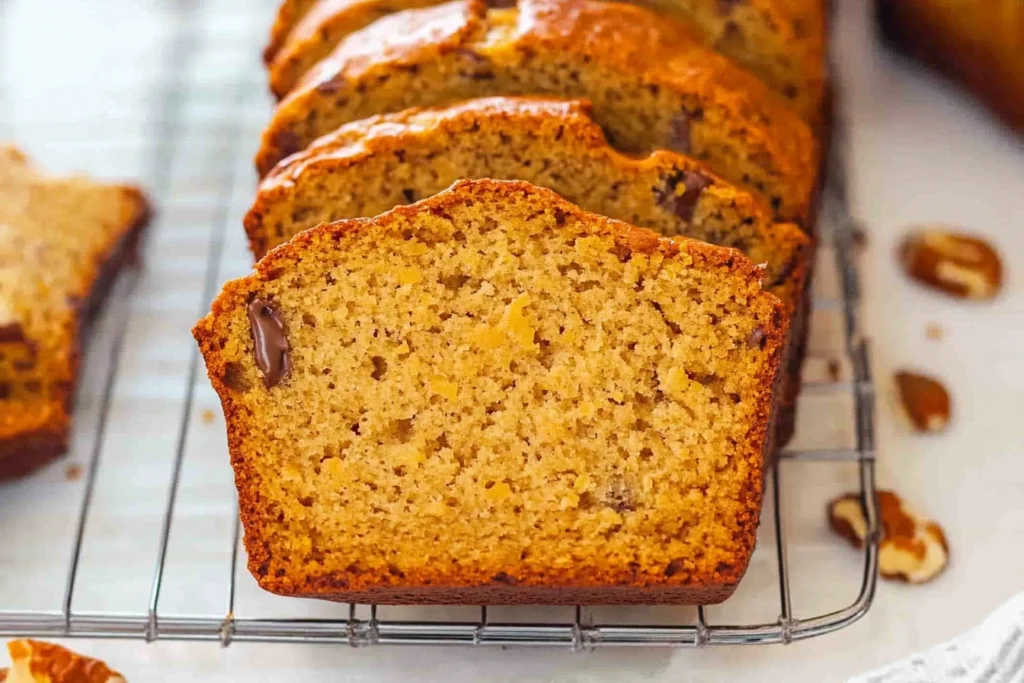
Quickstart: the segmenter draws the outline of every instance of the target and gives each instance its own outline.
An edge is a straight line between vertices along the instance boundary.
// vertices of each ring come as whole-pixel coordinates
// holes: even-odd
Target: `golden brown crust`
[[[267,65],[270,89],[278,100],[283,99],[318,61],[327,56],[342,37],[362,28],[378,18],[397,11],[440,4],[442,0],[317,0],[303,18],[297,22]]]
[[[39,397],[14,396],[0,399],[0,480],[23,476],[63,454],[67,445],[73,394],[79,370],[81,337],[107,292],[121,266],[137,258],[137,242],[150,217],[150,206],[143,192],[135,186],[96,186],[99,192],[115,190],[118,216],[110,228],[96,224],[95,230],[109,230],[95,239],[94,249],[76,263],[71,286],[62,292],[65,309],[59,314],[60,321],[52,339],[48,339],[45,345],[36,340],[27,340],[35,347],[58,350],[45,366],[48,371]],[[64,181],[37,176],[24,155],[12,148],[2,150],[8,163],[14,163],[21,167],[20,173],[31,175],[39,196],[59,195]],[[16,379],[0,375],[0,384],[7,386]],[[82,179],[67,180],[81,190]],[[78,239],[68,234],[68,240]]]
[[[1024,5],[1018,0],[1000,0],[970,5],[949,0],[879,0],[876,4],[882,30],[892,43],[957,81],[979,98],[1014,129],[1024,133],[1024,33]]]
[[[110,668],[102,661],[81,655],[56,644],[35,640],[25,639],[9,641],[8,648],[12,663],[12,669],[24,679],[48,683],[125,683],[122,675]]]
[[[759,80],[703,46],[685,26],[639,7],[586,1],[524,0],[516,10],[490,10],[476,2],[460,2],[387,16],[343,40],[331,56],[318,64],[280,105],[264,134],[256,165],[263,176],[278,162],[341,124],[376,113],[394,111],[417,105],[441,105],[470,97],[506,94],[548,94],[592,99],[596,118],[620,148],[633,153],[666,147],[688,152],[708,163],[719,175],[768,195],[779,218],[804,223],[809,214],[817,166],[817,146],[810,128]]]
[[[631,0],[635,3],[690,25],[701,41],[758,76],[783,97],[817,130],[824,110],[826,10],[822,0],[747,0],[743,2],[722,2],[718,0]],[[319,0],[294,28],[268,67],[272,92],[281,100],[292,90],[305,72],[326,56],[346,36],[384,15],[407,9],[440,4],[438,0]]]
[[[271,29],[270,37],[263,53],[264,62],[269,65],[283,45],[294,27],[318,0],[282,0]]]
[[[641,603],[672,602],[707,603],[726,598],[741,578],[754,545],[760,510],[764,453],[771,419],[772,401],[787,325],[781,302],[764,292],[751,297],[751,309],[758,317],[769,356],[757,379],[758,395],[752,398],[756,406],[747,437],[736,456],[749,462],[751,475],[745,479],[736,517],[734,562],[720,564],[710,573],[697,576],[687,571],[643,572],[597,563],[554,568],[541,574],[496,575],[492,570],[463,567],[454,572],[443,566],[424,573],[380,576],[353,572],[323,576],[309,574],[298,568],[291,574],[282,569],[269,572],[272,556],[269,544],[271,520],[261,493],[266,487],[251,458],[245,455],[250,429],[246,411],[236,400],[229,384],[231,370],[220,352],[226,342],[218,321],[246,304],[257,291],[297,264],[309,253],[321,253],[371,230],[383,236],[400,224],[397,218],[444,212],[468,201],[496,202],[496,197],[529,198],[587,223],[587,234],[609,236],[629,251],[661,254],[670,259],[687,257],[697,269],[725,269],[744,280],[753,293],[759,289],[760,270],[738,252],[691,240],[659,238],[655,233],[581,211],[550,191],[518,181],[475,180],[458,182],[445,192],[414,205],[400,207],[372,219],[354,219],[314,227],[269,253],[248,277],[229,282],[213,303],[211,313],[195,325],[193,332],[203,354],[212,383],[222,402],[228,428],[228,441],[236,477],[250,570],[265,589],[285,595],[309,595],[341,600],[366,599],[381,602],[488,602],[494,604],[528,602],[618,602]]]

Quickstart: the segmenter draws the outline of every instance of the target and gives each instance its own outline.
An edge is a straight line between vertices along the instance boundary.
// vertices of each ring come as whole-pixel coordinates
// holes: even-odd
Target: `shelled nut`
[[[982,239],[936,227],[930,226],[912,232],[903,241],[900,248],[900,260],[907,274],[918,282],[956,297],[980,300],[990,299],[996,296],[1002,286],[1002,265],[998,254],[992,246]]]
[[[881,575],[885,578],[902,580],[911,583],[922,583],[932,580],[944,570],[948,562],[949,550],[944,532],[936,522],[922,518],[907,507],[898,495],[891,491],[879,490],[877,494],[882,532],[879,548],[879,563]],[[862,547],[867,535],[868,526],[859,495],[851,493],[839,497],[830,502],[828,508],[830,526],[836,533],[850,541],[856,547]]]
[[[899,371],[894,374],[903,407],[913,426],[919,432],[940,432],[948,425],[951,414],[951,401],[948,391],[937,379],[905,371]]]

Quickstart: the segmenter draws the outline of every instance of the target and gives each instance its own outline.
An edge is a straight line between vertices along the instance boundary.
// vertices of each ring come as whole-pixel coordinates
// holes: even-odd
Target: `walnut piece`
[[[12,665],[5,676],[6,683],[57,683],[74,681],[76,683],[125,683],[124,677],[101,661],[81,655],[58,645],[46,642],[25,639],[8,642],[8,649]]]
[[[947,390],[937,379],[905,371],[895,372],[895,379],[903,407],[913,426],[918,432],[940,432],[949,424],[951,412],[951,401]]]
[[[946,567],[949,554],[948,544],[943,531],[936,522],[922,518],[906,506],[896,493],[886,490],[879,490],[877,495],[882,527],[882,536],[879,549],[880,572],[883,578],[900,580],[915,584],[928,582],[938,576]],[[859,495],[850,493],[833,500],[828,505],[829,524],[835,532],[848,540],[856,547],[862,547],[867,534],[868,526]]]
[[[994,248],[982,239],[950,231],[938,226],[930,226],[912,232],[903,241],[900,248],[900,260],[909,277],[923,284],[956,297],[980,300],[992,299],[1000,291],[1003,277],[1001,260]]]

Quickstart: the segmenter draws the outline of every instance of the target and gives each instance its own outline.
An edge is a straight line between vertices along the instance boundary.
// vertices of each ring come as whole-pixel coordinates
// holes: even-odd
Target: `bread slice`
[[[791,438],[796,398],[799,392],[807,289],[813,249],[811,240],[795,224],[772,223],[750,194],[723,181],[697,161],[663,149],[645,158],[630,158],[612,149],[591,117],[589,103],[531,98],[484,98],[441,109],[413,109],[349,123],[276,167],[264,180],[244,223],[256,258],[297,233],[323,222],[373,215],[436,193],[460,178],[522,179],[551,189],[586,210],[648,228],[667,236],[682,235],[738,249],[764,268],[764,287],[782,300],[791,319],[791,337],[778,421],[785,429],[776,435],[776,446],[784,446]]]
[[[759,80],[703,46],[684,25],[633,6],[582,0],[522,0],[516,9],[489,9],[477,0],[460,0],[436,7],[402,12],[382,19],[344,39],[330,57],[322,61],[279,106],[264,133],[256,165],[263,176],[277,163],[348,121],[416,106],[436,106],[480,96],[507,95],[548,95],[589,98],[594,104],[594,116],[617,148],[636,154],[663,147],[697,157],[726,179],[766,195],[779,220],[806,222],[816,184],[817,146],[809,127]]]
[[[9,147],[0,147],[0,479],[22,475],[61,454],[66,447],[71,399],[77,373],[81,327],[92,312],[124,257],[132,252],[138,234],[149,215],[148,204],[141,191],[131,186],[102,184],[80,177],[64,179],[42,176],[19,151]]]
[[[743,574],[755,541],[762,491],[763,463],[787,322],[781,302],[761,289],[759,268],[738,252],[692,240],[659,238],[655,233],[582,211],[551,191],[519,181],[465,180],[433,198],[374,217],[321,225],[274,250],[245,278],[228,283],[194,331],[225,413],[251,571],[262,587],[280,594],[383,603],[709,603],[727,598]]]
[[[633,0],[634,4],[648,7],[666,16],[690,24],[701,41],[761,78],[772,89],[783,96],[806,121],[817,127],[822,118],[825,87],[825,58],[826,12],[823,0],[795,0],[788,2],[773,0],[749,0],[745,2],[723,2],[719,0]],[[439,4],[439,0],[318,0],[294,27],[268,65],[271,91],[280,99],[287,95],[311,67],[329,55],[341,40],[384,15],[403,10]]]
[[[12,664],[11,668],[0,670],[0,680],[9,683],[125,683],[124,677],[101,661],[81,655],[57,644],[27,639],[9,641],[7,645]]]

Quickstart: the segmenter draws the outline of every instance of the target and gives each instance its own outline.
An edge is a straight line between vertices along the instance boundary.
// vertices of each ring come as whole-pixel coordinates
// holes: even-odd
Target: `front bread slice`
[[[781,302],[760,288],[760,270],[738,251],[657,234],[584,212],[552,192],[520,181],[461,181],[439,195],[370,219],[340,221],[308,230],[264,257],[251,275],[228,283],[194,331],[224,409],[251,571],[264,588],[280,594],[383,603],[709,603],[726,599],[741,578],[753,549],[761,504],[763,465],[787,323]]]

